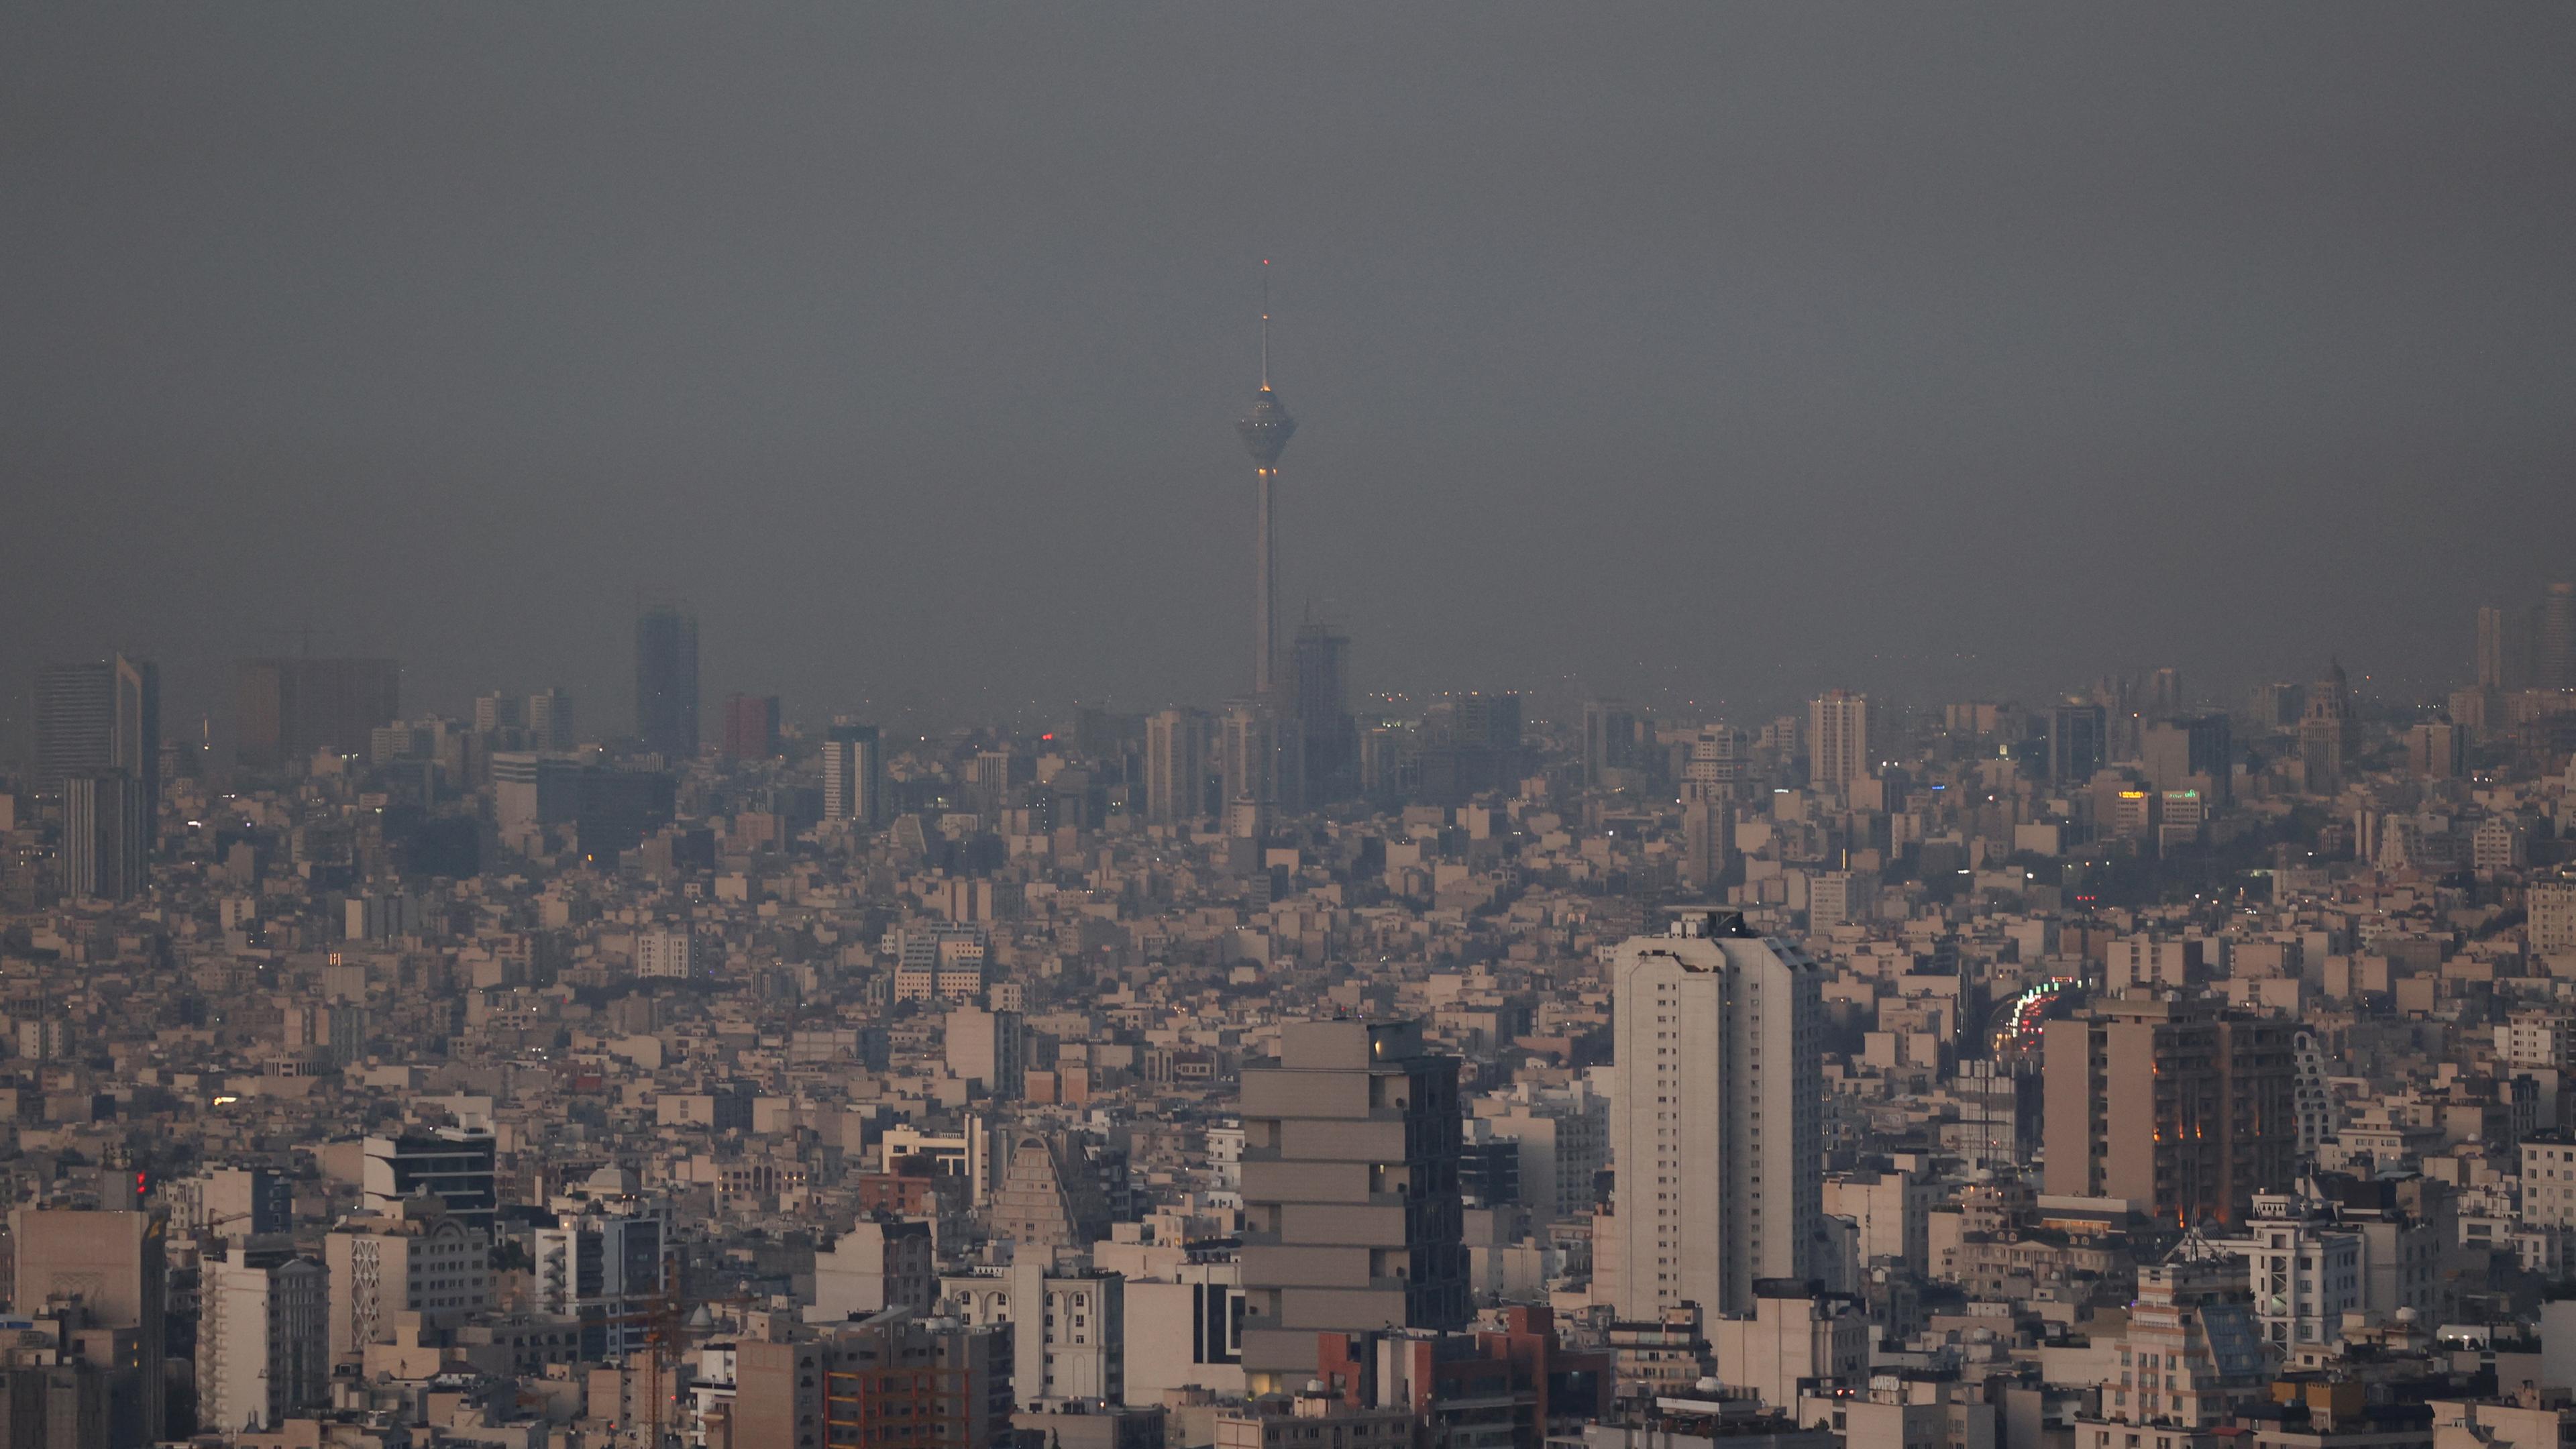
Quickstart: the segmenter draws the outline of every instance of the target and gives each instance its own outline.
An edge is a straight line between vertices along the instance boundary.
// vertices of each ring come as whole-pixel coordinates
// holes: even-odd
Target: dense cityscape
[[[698,616],[669,604],[637,618],[632,723],[585,714],[565,690],[475,698],[470,718],[407,711],[396,660],[295,654],[240,662],[231,759],[164,725],[156,663],[122,655],[41,670],[35,768],[3,795],[11,1312],[0,1421],[22,1446],[922,1446],[926,1449],[1619,1449],[1698,1444],[1988,1449],[2566,1444],[2576,1420],[2576,996],[2576,584],[2474,611],[2472,670],[2440,700],[2362,701],[2341,666],[2215,702],[2170,667],[2048,700],[1908,704],[1837,690],[1772,720],[1668,719],[1608,698],[1546,721],[1510,692],[1449,695],[1403,717],[1355,705],[1347,636],[1311,621],[1278,638],[1272,488],[1295,423],[1265,377],[1239,432],[1255,466],[1252,691],[1225,704],[902,737],[866,720],[790,723],[775,694],[701,702]]]
[[[2576,26],[2562,7],[1241,6],[0,7],[0,1103],[0,1449],[2576,1449],[2576,451],[2571,451]]]

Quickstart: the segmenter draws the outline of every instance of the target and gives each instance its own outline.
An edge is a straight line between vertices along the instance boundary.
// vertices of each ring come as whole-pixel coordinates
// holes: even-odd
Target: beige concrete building
[[[1458,1176],[1461,1124],[1457,1059],[1428,1051],[1419,1021],[1295,1021],[1283,1028],[1277,1063],[1242,1070],[1244,1230],[1241,1257],[1246,1303],[1242,1362],[1256,1392],[1294,1386],[1315,1372],[1318,1334],[1395,1327],[1458,1328],[1470,1309]]]
[[[1756,1291],[1751,1312],[1725,1316],[1708,1325],[1716,1378],[1728,1389],[1752,1393],[1774,1410],[1795,1411],[1803,1394],[1824,1385],[1859,1386],[1868,1371],[1871,1334],[1866,1314],[1856,1300],[1813,1293],[1801,1282],[1768,1281]]]
[[[2542,956],[2576,951],[2576,876],[2530,882],[2527,894],[2526,949],[2531,955]]]
[[[2126,1434],[2146,1424],[2169,1425],[2179,1431],[2202,1431],[2225,1424],[2239,1408],[2264,1399],[2277,1362],[2268,1351],[2250,1305],[2241,1301],[2246,1283],[2244,1268],[2232,1259],[2177,1259],[2141,1267],[2138,1295],[2123,1333],[2093,1339],[2098,1386],[2098,1412],[2075,1421],[2075,1449],[2123,1449]]]
[[[972,1325],[1007,1325],[1012,1329],[1013,1401],[1021,1407],[1071,1400],[1124,1401],[1125,1279],[1116,1273],[1087,1268],[1054,1270],[1043,1259],[1023,1259],[1008,1266],[942,1275],[938,1290],[946,1311]]]
[[[1354,1408],[1326,1393],[1305,1392],[1288,1401],[1261,1400],[1219,1413],[1214,1420],[1215,1449],[1405,1449],[1414,1439],[1417,1417],[1407,1408]]]
[[[2297,1171],[2298,1123],[2294,1025],[2221,1010],[2209,1004],[2132,994],[2104,1003],[2085,1018],[2048,1022],[2044,1028],[2045,1190],[2052,1195],[2122,1199],[2163,1222],[2180,1226],[2243,1222],[2254,1192],[2288,1189]]]
[[[735,1348],[736,1390],[731,1412],[731,1442],[738,1446],[848,1446],[852,1449],[988,1449],[1011,1425],[1011,1337],[1008,1329],[919,1321],[902,1312],[795,1341],[744,1340]]]
[[[928,1219],[862,1218],[840,1236],[831,1251],[816,1254],[814,1306],[818,1317],[826,1320],[870,1316],[896,1306],[927,1313],[938,1296],[932,1225]]]
[[[1590,1210],[1596,1174],[1607,1164],[1607,1103],[1579,1081],[1560,1091],[1538,1093],[1522,1088],[1509,1098],[1480,1098],[1474,1104],[1475,1115],[1485,1122],[1494,1138],[1515,1143],[1519,1153],[1519,1198],[1537,1223],[1548,1223]]]
[[[21,1316],[41,1312],[51,1299],[79,1298],[96,1327],[137,1330],[138,1423],[152,1439],[160,1436],[165,1422],[163,1376],[166,1280],[165,1223],[141,1211],[55,1210],[20,1208],[12,1210],[10,1221],[14,1267],[13,1306]]]
[[[424,1196],[400,1201],[391,1212],[351,1214],[324,1239],[329,1288],[327,1347],[330,1363],[359,1357],[367,1345],[392,1343],[400,1314],[417,1312],[430,1327],[454,1326],[492,1305],[488,1240],[484,1232],[443,1209],[436,1199]]]

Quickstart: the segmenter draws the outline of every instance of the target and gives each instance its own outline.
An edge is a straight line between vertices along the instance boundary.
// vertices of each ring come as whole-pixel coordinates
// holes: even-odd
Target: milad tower
[[[1257,468],[1254,598],[1254,694],[1261,703],[1276,707],[1275,634],[1276,555],[1274,516],[1274,487],[1278,474],[1278,462],[1297,425],[1274,393],[1267,372],[1268,283],[1265,258],[1261,326],[1261,382],[1251,411],[1236,426]]]

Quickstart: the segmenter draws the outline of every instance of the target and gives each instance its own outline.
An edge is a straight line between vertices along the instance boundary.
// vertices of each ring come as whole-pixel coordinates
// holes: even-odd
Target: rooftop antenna
[[[1269,259],[1263,258],[1262,263],[1261,355],[1261,389],[1266,392],[1270,389],[1267,370],[1267,327],[1269,320],[1269,292],[1268,273]]]

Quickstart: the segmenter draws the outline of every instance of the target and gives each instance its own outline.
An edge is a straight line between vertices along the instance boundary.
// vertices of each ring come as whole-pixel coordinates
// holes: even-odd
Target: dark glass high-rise
[[[675,758],[694,757],[699,748],[698,622],[693,612],[672,605],[648,608],[638,619],[636,641],[636,733],[645,749]]]

